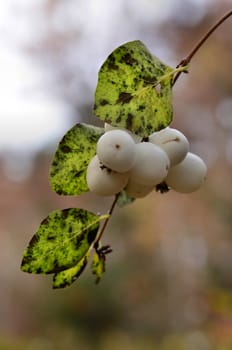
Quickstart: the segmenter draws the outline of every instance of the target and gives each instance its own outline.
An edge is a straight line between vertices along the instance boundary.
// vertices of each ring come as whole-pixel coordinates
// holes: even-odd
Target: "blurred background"
[[[93,115],[92,110],[98,70],[110,52],[123,43],[137,39],[142,40],[153,53],[174,68],[215,21],[232,8],[232,0],[119,0],[115,1],[101,0],[10,0],[0,2],[0,203],[0,349],[49,350],[77,349],[94,350],[134,349],[191,350],[232,349],[232,188],[231,183],[232,161],[232,77],[231,73],[232,51],[232,17],[217,30],[192,61],[189,74],[181,76],[174,88],[174,118],[172,126],[178,128],[189,138],[192,150],[204,159],[208,167],[208,180],[198,192],[187,195],[170,192],[164,195],[154,193],[123,209],[117,209],[105,233],[103,243],[112,245],[114,252],[107,257],[107,270],[100,284],[96,286],[88,268],[80,279],[65,290],[51,290],[51,276],[38,276],[26,274],[20,271],[22,253],[41,221],[54,209],[76,206],[103,213],[107,211],[111,200],[87,194],[77,197],[60,197],[51,191],[48,178],[50,163],[60,138],[78,121],[102,125]]]

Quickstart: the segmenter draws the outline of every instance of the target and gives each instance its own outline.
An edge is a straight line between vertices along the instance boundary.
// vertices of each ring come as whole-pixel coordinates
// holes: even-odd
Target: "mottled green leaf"
[[[29,243],[29,244],[24,253],[21,268],[23,271],[31,273],[42,273],[46,274],[51,273],[56,273],[71,267],[73,267],[85,256],[96,237],[100,225],[100,221],[106,218],[106,216],[98,216],[84,209],[71,208],[69,209],[52,211],[49,216],[43,220],[37,231]]]
[[[87,265],[89,258],[89,252],[86,253],[86,254],[75,266],[57,273],[54,275],[53,280],[53,287],[54,289],[63,288],[70,286],[71,284],[77,280],[84,270]]]
[[[100,136],[104,133],[103,129],[85,124],[78,124],[68,131],[60,142],[51,165],[50,172],[50,182],[53,190],[60,195],[78,195],[88,191],[88,188],[86,180],[86,173],[87,167],[90,161],[96,153],[96,144]]]
[[[98,82],[95,94],[95,114],[102,120],[112,125],[126,128],[145,138],[153,132],[161,129],[170,124],[173,115],[172,106],[172,82],[173,76],[176,71],[163,63],[156,57],[152,55],[141,41],[132,41],[121,46],[111,53],[100,69],[98,78]]]
[[[117,204],[119,207],[123,207],[130,204],[135,201],[135,199],[128,196],[125,190],[121,191],[119,195],[117,200]]]
[[[96,277],[95,283],[99,283],[101,279],[103,274],[105,271],[105,255],[100,253],[96,251],[95,252],[93,255],[91,268],[92,270],[92,272]]]

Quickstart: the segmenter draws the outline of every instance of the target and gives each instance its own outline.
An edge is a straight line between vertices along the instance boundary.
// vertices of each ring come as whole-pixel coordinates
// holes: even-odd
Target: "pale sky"
[[[43,35],[44,28],[39,16],[39,8],[46,0],[9,0],[0,2],[0,97],[0,154],[6,150],[28,152],[35,152],[48,143],[57,142],[70,125],[67,122],[67,115],[71,112],[68,106],[47,92],[45,84],[45,70],[33,61],[20,49],[38,37]],[[51,25],[58,30],[63,31],[64,21],[59,21],[59,16],[66,16],[70,19],[66,23],[67,27],[76,21],[82,24],[83,31],[79,49],[78,62],[86,79],[92,79],[95,84],[97,77],[97,71],[100,63],[105,57],[106,53],[114,48],[110,46],[113,41],[118,44],[137,38],[136,23],[146,21],[154,21],[155,14],[159,20],[164,20],[175,4],[175,0],[158,0],[154,1],[146,0],[141,1],[137,0],[119,0],[115,1],[103,0],[71,0],[60,2],[60,13],[58,12]],[[126,16],[121,10],[126,3],[132,14],[132,23],[128,23]],[[207,4],[211,0],[194,0],[202,5]],[[78,4],[78,11],[73,12],[73,3]],[[111,26],[119,29],[111,32]],[[86,65],[86,60],[92,64]],[[83,16],[86,12],[89,16]],[[124,22],[122,27],[120,21]]]

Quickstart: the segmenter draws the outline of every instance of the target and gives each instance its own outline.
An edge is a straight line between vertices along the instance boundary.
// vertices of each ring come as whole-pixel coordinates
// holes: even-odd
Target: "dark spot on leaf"
[[[80,269],[77,274],[73,277],[72,281],[74,282],[81,274],[85,268],[88,262],[88,259],[87,254],[83,259],[83,261]]]
[[[123,57],[122,55],[121,61],[130,66],[138,64],[138,61],[132,57],[130,53],[126,53]]]
[[[58,284],[60,285],[53,284],[53,287],[54,289],[59,288],[64,288],[70,285],[77,280],[80,275],[81,275],[85,268],[88,262],[88,256],[86,255],[81,262],[81,265],[79,269],[75,275],[71,277],[71,280],[66,279],[68,278],[63,278],[62,281],[64,281]],[[53,280],[54,282],[56,278],[57,277],[55,273]],[[62,271],[61,272],[62,274]],[[65,271],[64,272],[65,274]]]
[[[97,228],[91,230],[91,231],[88,232],[87,240],[89,245],[93,244],[92,243],[95,239],[98,231],[98,227],[95,227]]]
[[[119,66],[113,63],[109,62],[108,67],[110,70],[118,70],[119,68]]]
[[[49,223],[49,219],[47,216],[41,223],[41,225],[47,225]]]
[[[118,99],[116,103],[120,103],[125,104],[130,102],[133,97],[130,93],[125,92],[121,92],[119,95]]]
[[[57,273],[63,270],[64,267],[61,267],[59,264],[57,259],[55,259],[53,264],[53,268],[51,272],[48,273]]]
[[[21,265],[21,269],[25,272],[30,272],[29,269],[30,271],[30,267],[27,265],[30,264],[31,260],[31,256],[27,254],[28,255],[24,255],[22,261]]]
[[[153,129],[153,127],[149,122],[146,127],[149,132],[151,132]]]
[[[146,109],[146,106],[144,105],[139,105],[137,109],[138,111],[142,111]]]
[[[68,193],[65,192],[61,189],[55,189],[55,192],[59,195],[64,195]]]
[[[63,153],[67,153],[71,152],[71,148],[68,146],[64,144],[64,145],[61,144],[60,148]]]
[[[131,113],[128,113],[126,121],[126,129],[131,130],[132,126],[132,122],[134,117]]]
[[[70,209],[65,209],[63,210],[62,211],[62,217],[64,220],[68,217],[70,213]]]
[[[152,85],[156,83],[157,79],[156,77],[151,77],[147,76],[143,78],[145,83],[149,84],[153,84]]]
[[[39,238],[37,234],[35,234],[31,239],[29,243],[29,247],[33,247],[39,240]]]
[[[75,173],[75,177],[77,177],[77,178],[81,176],[82,175],[84,171],[82,170],[79,171]]]
[[[86,213],[85,211],[81,210],[78,211],[74,209],[73,210],[72,214],[74,218],[75,218],[83,223],[85,223],[87,218]]]
[[[106,62],[107,64],[107,66],[109,70],[118,70],[119,68],[118,66],[115,62],[115,58],[113,52],[108,58]]]
[[[54,239],[57,237],[55,237],[54,233],[50,233],[47,235],[47,239],[50,241],[56,240]]]
[[[35,270],[37,274],[43,273],[42,269],[43,268],[39,267]],[[31,272],[30,270],[29,272]]]
[[[162,123],[159,123],[159,125],[158,123],[155,131],[159,131],[166,127],[167,126]]]
[[[119,115],[116,120],[116,123],[120,123],[122,119],[122,117],[123,116]]]
[[[104,98],[103,100],[99,100],[101,101],[99,102],[101,106],[104,106],[110,103],[106,100]]]
[[[75,237],[76,241],[75,240],[76,249],[80,248],[83,241],[85,237],[85,232],[82,232]]]

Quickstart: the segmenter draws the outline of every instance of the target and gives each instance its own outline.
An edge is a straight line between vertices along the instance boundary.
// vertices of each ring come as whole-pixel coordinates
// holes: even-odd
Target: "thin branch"
[[[94,247],[97,251],[99,244],[99,243],[104,232],[110,219],[116,205],[119,195],[120,194],[116,194],[114,199],[110,208],[108,212],[108,215],[104,222],[102,227],[100,231],[94,244]]]
[[[223,17],[218,20],[215,25],[212,26],[208,31],[197,44],[188,55],[186,58],[182,59],[180,63],[177,66],[177,68],[181,67],[186,66],[190,63],[191,60],[199,50],[205,42],[220,25],[227,19],[232,15],[232,10],[228,11]],[[173,86],[177,80],[183,71],[179,71],[175,76],[173,80]]]

